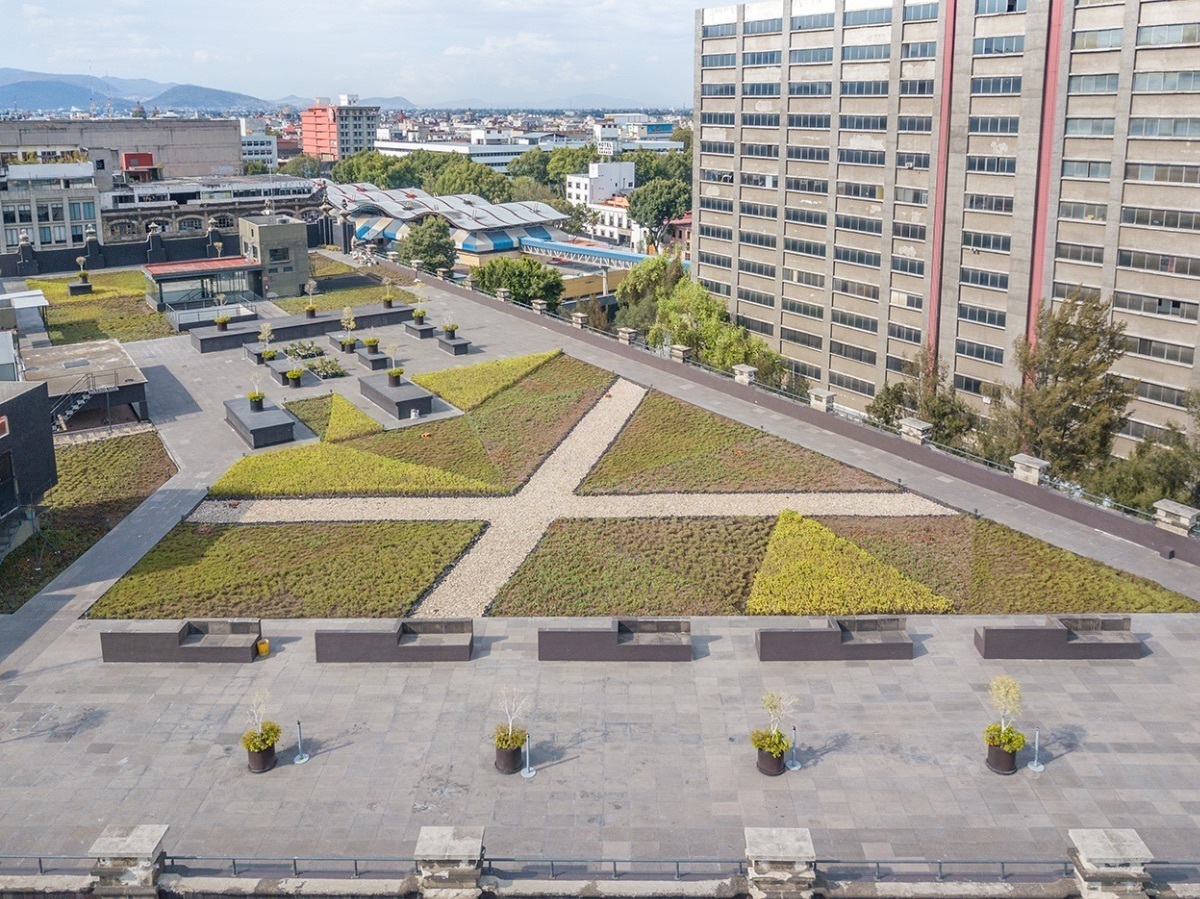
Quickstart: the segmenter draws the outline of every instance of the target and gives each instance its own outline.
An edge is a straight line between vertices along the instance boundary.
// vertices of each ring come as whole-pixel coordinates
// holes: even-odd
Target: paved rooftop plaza
[[[489,856],[741,858],[746,826],[810,827],[820,858],[1062,858],[1069,828],[1134,827],[1159,859],[1195,859],[1200,841],[1199,616],[1134,616],[1151,654],[1135,662],[984,662],[970,642],[977,618],[909,619],[918,654],[912,662],[758,663],[752,634],[766,619],[694,619],[696,659],[687,664],[536,663],[536,620],[477,620],[475,661],[438,665],[316,665],[312,633],[330,622],[266,622],[273,655],[251,665],[102,665],[98,632],[115,623],[78,620],[92,602],[198,503],[208,487],[245,449],[222,419],[221,402],[250,390],[256,370],[236,351],[198,356],[183,337],[130,344],[127,349],[147,374],[151,413],[181,472],[34,600],[0,622],[0,838],[5,852],[80,853],[110,824],[170,824],[167,851],[182,854],[406,856],[425,825],[486,825]],[[453,359],[420,342],[398,337],[405,368],[414,373],[560,347],[579,358],[885,477],[958,509],[965,509],[1200,598],[1196,567],[816,426],[671,372],[428,285],[430,316],[455,320],[480,352]],[[1024,730],[1042,727],[1044,773],[1026,771],[1004,779],[985,770],[981,730],[993,720],[985,686],[999,672],[1017,676],[1025,690]],[[757,773],[747,731],[766,722],[757,702],[764,688],[797,693],[802,770],[772,780]],[[510,684],[531,694],[536,778],[502,777],[493,770],[490,732],[500,718],[499,691]],[[248,774],[239,740],[252,696],[269,690],[269,713],[284,726],[280,768],[262,777]],[[301,392],[263,383],[274,401],[336,390],[381,422],[349,377]],[[291,766],[296,719],[303,719],[309,764]]]
[[[1052,859],[1065,857],[1068,828],[1135,828],[1159,860],[1195,858],[1200,839],[1200,616],[1138,616],[1133,625],[1150,650],[1141,660],[1112,662],[989,662],[980,660],[970,637],[980,618],[910,618],[918,656],[911,662],[759,663],[753,648],[753,628],[783,620],[693,619],[697,655],[691,663],[537,663],[536,631],[547,620],[485,619],[476,622],[476,658],[470,662],[420,665],[315,664],[314,622],[264,622],[273,654],[252,664],[102,664],[98,633],[113,622],[77,621],[32,666],[0,673],[0,842],[5,852],[72,853],[84,852],[106,824],[170,824],[167,851],[182,854],[407,856],[423,825],[486,825],[488,855],[545,858],[741,858],[746,826],[810,827],[819,858]],[[1041,727],[1043,774],[1024,769],[1033,747],[1021,753],[1018,775],[998,777],[985,769],[981,729],[993,719],[986,684],[1000,672],[1016,676],[1026,692],[1022,728]],[[803,769],[774,779],[758,774],[747,731],[765,722],[757,701],[765,688],[795,692]],[[528,691],[536,777],[503,776],[494,771],[490,733],[500,718],[500,691],[509,684]],[[251,698],[268,690],[270,715],[285,726],[277,770],[251,776],[239,740]],[[295,720],[303,721],[308,764],[293,766]]]

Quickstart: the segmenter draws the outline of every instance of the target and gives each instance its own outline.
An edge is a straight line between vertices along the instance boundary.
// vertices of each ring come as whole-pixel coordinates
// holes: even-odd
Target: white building
[[[266,133],[266,123],[260,120],[240,118],[242,157],[243,163],[261,162],[270,172],[279,166],[277,138],[273,135]]]
[[[581,139],[571,140],[555,134],[539,133],[517,133],[487,129],[473,129],[468,140],[398,140],[376,141],[374,149],[385,155],[403,157],[420,150],[443,153],[452,153],[466,156],[472,161],[485,165],[502,174],[506,174],[509,163],[531,149],[540,148],[548,151],[561,147],[585,147],[589,142]]]
[[[52,249],[83,246],[88,226],[100,230],[100,195],[95,182],[94,164],[90,161],[74,161],[25,164],[10,164],[0,167],[0,216],[4,222],[0,240],[0,253],[13,252],[20,242],[21,233],[25,232],[35,249]]]
[[[635,165],[631,162],[609,162],[607,163],[590,163],[588,173],[570,175],[566,177],[565,196],[568,201],[578,204],[593,204],[600,203],[618,194],[628,194],[635,188]]]

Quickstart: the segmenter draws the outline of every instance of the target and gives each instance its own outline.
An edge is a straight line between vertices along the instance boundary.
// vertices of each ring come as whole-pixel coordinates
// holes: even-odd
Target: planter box
[[[1085,615],[1081,616],[1053,616],[1046,618],[1044,624],[980,627],[974,631],[974,644],[981,657],[987,659],[1139,659],[1143,653],[1142,641],[1130,631],[1131,622],[1128,616]]]
[[[612,619],[606,628],[584,628],[540,629],[538,633],[538,661],[653,661],[657,662],[692,661],[692,642],[689,619],[622,618]]]
[[[913,644],[905,629],[905,618],[892,616],[863,616],[842,618],[823,617],[798,619],[801,627],[782,629],[760,629],[755,631],[755,643],[759,661],[803,661],[912,660]]]
[[[405,330],[410,336],[414,336],[420,339],[425,339],[434,337],[438,329],[436,325],[425,323],[418,323],[408,320],[405,324]]]
[[[438,339],[439,348],[443,351],[454,356],[465,355],[469,352],[470,341],[459,337],[452,338],[440,337]]]
[[[274,345],[281,346],[296,340],[306,340],[341,331],[340,311],[318,312],[315,318],[309,319],[302,314],[271,319],[274,336]],[[214,326],[193,326],[190,332],[193,345],[201,354],[238,348],[247,343],[257,342],[260,324],[255,321],[231,323],[227,332],[218,332]],[[361,329],[382,328],[411,320],[411,308],[397,306],[387,310],[380,304],[355,307],[355,318]]]
[[[399,386],[390,386],[386,372],[360,377],[360,393],[376,405],[399,419],[410,419],[414,410],[420,415],[426,415],[432,413],[433,394],[410,382],[402,380]]]
[[[364,346],[356,350],[359,364],[373,371],[389,368],[389,358],[386,354],[377,352],[372,353]]]
[[[351,335],[347,338],[345,332],[338,331],[329,335],[329,344],[336,350],[346,352],[353,350],[344,350],[341,342],[343,339],[354,339],[354,347],[351,349],[356,349],[363,344]]]
[[[129,623],[126,630],[101,632],[100,636],[103,662],[252,662],[258,657],[256,644],[261,637],[261,623],[259,619],[241,619],[198,619],[164,623],[156,622],[153,629],[142,629],[143,623]]]
[[[262,411],[255,412],[251,409],[249,399],[243,397],[225,401],[226,421],[246,444],[253,449],[294,441],[293,430],[295,419],[283,409],[264,398]]]
[[[75,282],[68,282],[68,290],[69,296],[75,296],[89,294],[93,292],[93,286],[91,282],[73,281]]]

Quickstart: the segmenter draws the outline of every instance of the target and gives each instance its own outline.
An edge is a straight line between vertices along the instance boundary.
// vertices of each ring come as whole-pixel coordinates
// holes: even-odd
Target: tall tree
[[[686,277],[686,270],[677,252],[650,257],[636,264],[629,270],[615,291],[618,304],[615,322],[620,327],[629,327],[644,332],[648,331],[656,321],[659,301],[671,294],[678,282]]]
[[[956,392],[950,379],[948,366],[944,360],[934,361],[931,349],[927,346],[906,362],[900,379],[889,381],[867,408],[868,415],[885,425],[895,426],[898,419],[911,414],[933,426],[931,438],[936,443],[957,446],[978,426],[979,418]]]
[[[534,148],[525,152],[509,163],[507,170],[508,175],[515,179],[523,177],[529,178],[544,186],[549,187],[548,166],[551,154],[539,148]]]
[[[692,127],[682,125],[678,125],[673,129],[671,140],[676,141],[680,141],[684,143],[684,152],[691,154],[694,134]]]
[[[630,216],[643,227],[651,232],[655,246],[659,245],[670,221],[683,215],[691,209],[692,195],[690,183],[658,179],[633,191],[629,198],[629,208]]]
[[[485,165],[472,161],[464,156],[456,156],[435,173],[427,175],[424,186],[425,190],[436,196],[464,194],[475,194],[493,203],[502,203],[511,201],[511,184],[507,178]]]
[[[413,259],[419,259],[426,268],[431,269],[454,267],[456,248],[447,222],[438,215],[429,215],[414,224],[409,224],[407,236],[396,244],[396,250],[401,260],[406,263]]]
[[[260,160],[243,161],[242,172],[243,175],[259,175],[267,173],[267,167],[266,163]]]
[[[564,283],[560,273],[532,258],[524,257],[518,259],[500,258],[491,260],[473,271],[478,286],[488,292],[494,293],[499,288],[507,288],[510,292],[512,301],[526,306],[536,299],[545,300],[552,311],[556,308],[564,290]]]
[[[511,179],[510,190],[511,200],[515,202],[541,202],[553,206],[565,202],[557,198],[548,186],[528,176],[521,175]],[[570,211],[565,209],[560,211]]]
[[[1034,342],[1022,336],[1016,343],[1016,360],[1021,382],[1003,387],[1002,402],[984,439],[985,448],[992,457],[1005,459],[1017,452],[1026,452],[1050,462],[1053,474],[1074,477],[1107,459],[1136,385],[1112,372],[1112,367],[1125,353],[1124,324],[1111,322],[1110,305],[1096,296],[1083,296],[1054,304],[1044,303],[1037,319]]]
[[[304,178],[314,178],[318,176],[321,170],[322,162],[317,157],[304,153],[300,153],[282,165],[279,170],[281,173]]]

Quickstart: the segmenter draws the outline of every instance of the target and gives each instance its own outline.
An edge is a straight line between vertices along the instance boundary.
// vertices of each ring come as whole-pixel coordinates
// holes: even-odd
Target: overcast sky
[[[370,96],[404,96],[421,106],[474,97],[493,104],[525,104],[590,93],[629,98],[648,105],[691,105],[694,8],[711,4],[698,0],[359,0],[338,3],[327,0],[85,0],[0,0],[0,20],[4,25],[0,65],[46,72],[152,79],[232,90],[267,99],[348,93]]]

